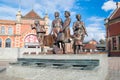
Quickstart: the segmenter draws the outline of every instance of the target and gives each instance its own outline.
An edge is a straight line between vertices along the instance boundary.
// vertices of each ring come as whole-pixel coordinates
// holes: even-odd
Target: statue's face
[[[79,14],[75,17],[80,20],[81,18],[81,14],[80,16]]]
[[[65,14],[65,17],[68,17],[69,16],[67,12],[65,12],[64,16]]]
[[[70,16],[69,12],[65,11],[65,15],[64,13],[65,17],[69,17]]]
[[[35,21],[34,23],[35,25],[39,24],[39,21]]]
[[[54,15],[56,16],[54,17],[59,17],[59,13],[57,12],[56,11]]]

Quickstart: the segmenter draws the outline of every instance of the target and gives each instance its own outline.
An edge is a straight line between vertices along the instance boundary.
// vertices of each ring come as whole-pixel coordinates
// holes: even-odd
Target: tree
[[[101,44],[105,44],[105,40],[102,39],[98,42]]]

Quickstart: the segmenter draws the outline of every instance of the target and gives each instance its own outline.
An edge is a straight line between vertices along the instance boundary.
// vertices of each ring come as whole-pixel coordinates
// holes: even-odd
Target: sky
[[[0,0],[0,19],[9,20],[15,20],[16,18],[16,12],[17,14],[18,10],[21,10],[23,16],[33,9],[38,14],[43,18],[47,12],[49,16],[50,26],[51,24],[51,23],[54,18],[54,12],[57,11],[60,13],[60,17],[61,17],[63,21],[65,20],[64,13],[66,10],[70,12],[71,14],[70,19],[71,17],[71,21],[72,20],[70,25],[71,33],[72,35],[73,33],[72,28],[73,22],[77,21],[76,20],[75,16],[76,14],[80,14],[82,16],[82,20],[84,23],[88,34],[89,35],[85,37],[85,41],[88,41],[93,39],[97,41],[99,41],[101,39],[105,39],[106,35],[104,23],[104,19],[110,16],[110,15],[116,8],[116,2],[120,1],[120,0]]]

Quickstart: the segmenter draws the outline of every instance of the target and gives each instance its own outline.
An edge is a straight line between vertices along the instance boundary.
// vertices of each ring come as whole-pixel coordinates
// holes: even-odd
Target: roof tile
[[[120,8],[117,9],[117,10],[110,19],[110,20],[115,19],[120,17]]]
[[[87,49],[96,49],[96,46],[93,44],[85,44],[84,48]]]
[[[24,16],[21,18],[33,19],[41,19],[41,17],[33,10],[32,10]]]

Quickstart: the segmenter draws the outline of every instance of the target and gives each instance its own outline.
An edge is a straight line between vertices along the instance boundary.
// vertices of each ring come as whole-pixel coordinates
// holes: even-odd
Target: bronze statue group
[[[62,47],[63,54],[66,54],[65,47],[65,43],[70,43],[71,41],[70,39],[74,40],[73,41],[73,46],[74,54],[76,54],[82,51],[83,49],[82,50],[83,46],[83,41],[86,34],[87,36],[87,34],[84,24],[81,20],[81,16],[82,15],[78,14],[76,16],[77,21],[73,23],[73,28],[72,26],[73,30],[73,35],[70,35],[70,24],[71,22],[70,13],[69,11],[65,11],[64,15],[65,17],[64,23],[62,20],[59,16],[60,16],[59,13],[60,12],[55,12],[54,17],[55,15],[55,18],[52,22],[52,27],[51,31],[49,35],[52,35],[53,39],[54,40],[53,45],[60,49]],[[42,28],[42,26],[40,29],[39,21],[36,20],[34,23],[35,26],[32,25],[32,28],[37,30],[36,31],[36,32],[38,40],[41,44],[44,44],[40,42],[43,42],[44,38],[44,32],[45,32]],[[54,46],[53,53],[55,53],[56,55],[57,51],[56,53],[55,48]]]

